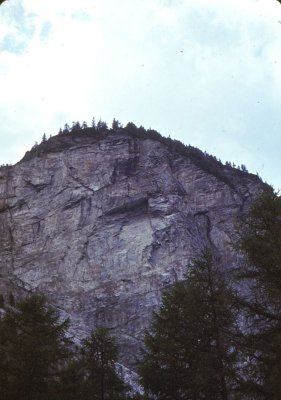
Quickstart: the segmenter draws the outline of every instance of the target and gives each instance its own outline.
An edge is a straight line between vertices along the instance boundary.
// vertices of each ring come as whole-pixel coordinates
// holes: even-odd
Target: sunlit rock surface
[[[83,337],[92,327],[107,326],[117,335],[122,347],[122,360],[125,365],[133,366],[143,329],[148,326],[151,313],[159,304],[162,289],[176,280],[181,279],[188,263],[206,244],[213,248],[222,266],[227,270],[234,264],[235,258],[230,246],[233,237],[233,225],[236,217],[244,213],[252,200],[261,191],[262,183],[256,176],[221,166],[222,179],[195,164],[191,158],[180,154],[156,140],[133,137],[122,131],[97,139],[84,135],[66,137],[62,146],[59,137],[53,138],[47,145],[47,151],[28,154],[22,161],[14,166],[0,169],[0,289],[6,296],[12,292],[20,295],[27,290],[39,290],[47,294],[50,300],[71,317],[76,334]]]

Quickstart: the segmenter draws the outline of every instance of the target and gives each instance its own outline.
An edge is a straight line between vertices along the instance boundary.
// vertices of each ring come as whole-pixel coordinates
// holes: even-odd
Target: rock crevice
[[[122,360],[125,365],[133,366],[135,355],[144,330],[148,325],[152,312],[159,305],[162,289],[183,278],[188,263],[208,244],[219,256],[221,267],[230,268],[236,260],[228,244],[233,236],[233,226],[237,217],[247,210],[250,203],[263,188],[263,184],[249,174],[236,173],[230,169],[214,176],[190,157],[178,153],[157,140],[139,138],[116,134],[95,140],[84,138],[57,138],[60,147],[33,155],[29,154],[19,163],[12,167],[0,169],[0,291],[6,294],[10,291],[18,291],[19,296],[27,290],[36,289],[43,292],[73,319],[73,329],[78,335],[87,334],[89,330],[100,325],[108,326],[119,338],[122,348]]]

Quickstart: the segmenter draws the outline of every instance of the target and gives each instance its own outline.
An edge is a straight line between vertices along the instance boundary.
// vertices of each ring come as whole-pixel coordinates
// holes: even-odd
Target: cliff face
[[[52,141],[50,150],[38,155],[30,155],[14,166],[0,169],[0,290],[5,294],[11,291],[39,290],[47,294],[50,300],[71,316],[73,328],[78,336],[99,325],[110,327],[118,336],[122,346],[123,362],[128,365],[132,364],[143,328],[147,327],[152,310],[159,304],[163,287],[181,278],[189,261],[207,244],[213,248],[225,268],[230,268],[235,259],[229,245],[233,237],[233,225],[235,217],[245,212],[250,202],[262,188],[262,184],[255,176],[220,166],[228,181],[219,178],[202,169],[189,158],[169,149],[166,145],[156,140],[133,137],[121,131],[107,135],[99,140],[80,137],[73,139],[67,138],[69,144],[60,147]]]

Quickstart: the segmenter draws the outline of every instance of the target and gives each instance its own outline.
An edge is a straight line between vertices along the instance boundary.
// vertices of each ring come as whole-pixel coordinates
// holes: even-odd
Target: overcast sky
[[[281,5],[273,0],[51,0],[7,0],[0,8],[0,163],[17,163],[36,141],[40,141],[43,133],[54,135],[66,123],[78,120],[90,123],[93,115],[110,123],[114,117],[124,124],[131,121],[146,128],[154,128],[164,135],[168,135],[216,156],[223,161],[229,160],[239,164],[245,164],[251,172],[260,174],[262,178],[277,189],[281,188],[280,160],[281,152]]]

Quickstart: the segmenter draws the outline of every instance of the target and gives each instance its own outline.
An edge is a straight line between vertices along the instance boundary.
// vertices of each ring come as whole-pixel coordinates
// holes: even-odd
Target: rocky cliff
[[[262,182],[255,176],[223,165],[193,148],[180,146],[175,142],[147,135],[134,135],[124,129],[100,134],[89,131],[58,135],[30,152],[16,166],[0,168],[0,267],[1,277],[0,290],[6,297],[11,292],[18,294],[37,289],[47,294],[50,300],[71,316],[73,328],[78,336],[87,333],[89,329],[100,325],[109,327],[117,334],[121,343],[123,362],[127,365],[132,365],[143,329],[147,326],[152,311],[159,304],[162,288],[181,278],[188,263],[206,245],[211,246],[226,269],[231,267],[236,260],[229,245],[233,237],[233,224],[236,217],[244,213],[252,200],[262,188]]]

